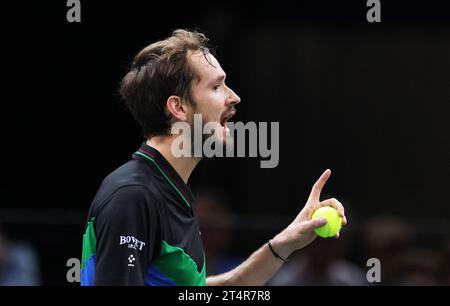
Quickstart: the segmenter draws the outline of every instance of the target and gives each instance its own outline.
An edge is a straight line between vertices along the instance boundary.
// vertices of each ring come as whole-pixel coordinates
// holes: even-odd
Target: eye
[[[219,89],[220,85],[215,85],[214,87],[213,85],[213,90],[216,91]]]

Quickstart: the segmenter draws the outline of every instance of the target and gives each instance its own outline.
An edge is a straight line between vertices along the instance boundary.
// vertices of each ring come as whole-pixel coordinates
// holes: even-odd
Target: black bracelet
[[[267,243],[271,251],[275,257],[283,261],[283,262],[287,262],[289,260],[287,259],[282,258],[279,254],[275,252],[271,244],[271,242],[269,239],[268,243]]]

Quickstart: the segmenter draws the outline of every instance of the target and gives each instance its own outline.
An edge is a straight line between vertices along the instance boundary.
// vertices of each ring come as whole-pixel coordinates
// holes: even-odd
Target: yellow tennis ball
[[[311,219],[322,218],[327,218],[327,223],[320,227],[314,229],[315,233],[319,236],[324,238],[333,237],[341,230],[342,225],[342,221],[339,215],[337,210],[332,207],[327,206],[317,209],[313,214]]]

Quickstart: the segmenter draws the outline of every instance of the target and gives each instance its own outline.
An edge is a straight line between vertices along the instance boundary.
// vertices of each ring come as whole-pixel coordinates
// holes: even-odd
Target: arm
[[[287,258],[295,251],[303,248],[313,241],[316,237],[314,229],[326,224],[326,219],[322,218],[311,220],[312,213],[321,206],[331,206],[336,208],[341,216],[343,225],[347,223],[345,216],[344,209],[341,203],[335,199],[330,199],[320,202],[320,194],[323,187],[331,174],[331,170],[326,170],[314,185],[307,202],[296,218],[290,225],[271,240],[274,251],[283,258]],[[215,276],[207,277],[207,286],[230,285],[263,285],[279,270],[283,263],[283,260],[276,257],[272,252],[267,243],[252,254],[249,258],[236,268],[226,273]]]
[[[120,188],[112,195],[95,220],[95,228],[97,236],[95,274],[94,285],[116,285],[127,286],[144,285],[144,278],[147,271],[149,259],[154,253],[154,248],[157,243],[157,235],[159,222],[153,209],[153,205],[148,205],[153,201],[144,187],[135,185]]]
[[[252,254],[249,258],[236,268],[226,273],[215,276],[208,277],[206,281],[208,286],[235,285],[262,285],[275,274],[282,265],[283,261],[275,257],[272,253],[267,244],[265,244]],[[275,238],[272,242],[272,245],[275,250],[276,247]]]

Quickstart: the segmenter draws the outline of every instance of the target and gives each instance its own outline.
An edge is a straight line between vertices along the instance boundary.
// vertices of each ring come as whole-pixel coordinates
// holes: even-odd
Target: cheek
[[[197,106],[195,112],[196,113],[201,113],[204,121],[206,122],[213,121],[218,121],[224,110],[224,99],[220,98],[218,94],[210,94],[208,95],[204,95],[200,101],[200,98],[197,102]]]

